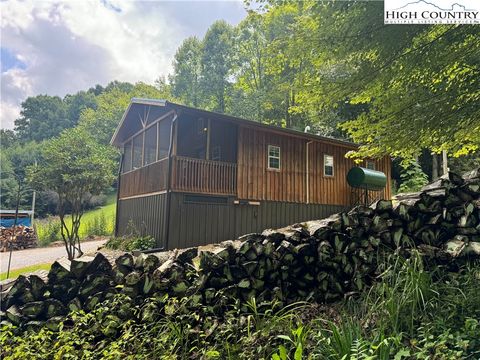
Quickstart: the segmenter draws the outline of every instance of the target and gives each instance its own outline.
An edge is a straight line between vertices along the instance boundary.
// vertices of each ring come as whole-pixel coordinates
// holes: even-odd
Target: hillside
[[[116,203],[116,198],[115,194],[108,195],[108,197],[105,205],[98,208],[86,211],[82,218],[79,233],[80,238],[84,238],[91,235],[112,235],[114,230]],[[36,228],[40,245],[47,245],[52,242],[61,240],[60,229],[60,222],[58,217],[50,217],[50,218],[38,220],[36,223]],[[67,217],[67,226],[71,226],[69,220]]]

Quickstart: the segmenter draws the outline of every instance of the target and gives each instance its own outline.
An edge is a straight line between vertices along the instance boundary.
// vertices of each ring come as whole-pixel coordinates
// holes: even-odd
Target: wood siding
[[[306,202],[305,181],[305,140],[287,136],[280,136],[276,134],[249,128],[241,127],[239,132],[238,147],[238,167],[237,192],[240,199],[279,201],[294,202]],[[280,170],[267,170],[267,145],[279,146],[281,150],[280,156],[281,166]]]
[[[345,157],[348,152],[354,149],[318,142],[313,142],[308,145],[309,157],[309,175],[310,203],[317,203],[351,205],[351,194],[352,188],[348,185],[346,177],[348,172],[355,164],[353,160]],[[384,172],[387,178],[387,185],[385,190],[379,192],[378,196],[381,198],[391,198],[391,193],[390,188],[391,184],[390,175],[391,177],[390,160],[387,156],[381,159],[374,160],[376,170]],[[332,155],[334,158],[334,177],[324,176],[324,155]],[[361,166],[366,166],[362,162]]]
[[[119,192],[119,197],[120,199],[128,197],[157,192],[165,190],[167,186],[168,164],[168,159],[164,159],[146,166],[120,175]]]
[[[305,139],[285,135],[281,135],[242,126],[239,131],[238,147],[238,176],[237,180],[238,198],[243,199],[265,201],[279,201],[305,203],[309,197],[309,203],[315,204],[350,205],[351,201],[350,197],[351,189],[346,182],[346,176],[351,167],[355,166],[353,160],[345,158],[346,153],[356,148]],[[281,146],[281,170],[267,170],[267,145]],[[387,177],[387,187],[383,194],[387,198],[391,197],[390,187],[391,165],[388,157],[375,161],[376,169],[385,173]],[[332,155],[334,159],[334,177],[324,176],[324,155]],[[308,196],[307,192],[307,173],[306,160],[307,142],[309,142],[308,149],[309,166],[308,173]]]

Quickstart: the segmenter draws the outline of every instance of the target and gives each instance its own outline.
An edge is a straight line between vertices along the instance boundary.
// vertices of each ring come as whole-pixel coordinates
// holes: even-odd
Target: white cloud
[[[232,22],[237,22],[246,15],[239,2],[195,3],[113,1],[103,0],[58,2],[32,1],[5,1],[0,3],[2,36],[1,45],[23,62],[25,67],[8,69],[1,74],[1,128],[13,128],[13,121],[17,118],[20,104],[26,97],[44,94],[63,96],[99,84],[105,84],[113,80],[134,82],[141,81],[152,83],[157,77],[170,73],[172,59],[177,47],[186,36],[197,34],[202,36],[209,24],[218,18],[226,18]]]

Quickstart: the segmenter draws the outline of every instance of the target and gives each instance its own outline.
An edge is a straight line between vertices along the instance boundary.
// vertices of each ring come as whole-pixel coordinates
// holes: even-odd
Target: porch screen
[[[143,142],[143,133],[140,134],[133,138],[133,154],[132,169],[140,168],[142,166],[142,162]]]
[[[171,119],[167,120],[160,121],[159,126],[159,131],[158,135],[159,137],[158,156],[158,160],[165,158],[169,155],[168,154],[170,143],[171,120]]]
[[[125,144],[124,151],[123,162],[123,166],[122,168],[123,172],[127,172],[131,170],[132,168],[132,142],[130,141]]]
[[[157,136],[157,130],[156,125],[154,125],[147,129],[145,133],[144,144],[144,157],[143,161],[144,165],[147,165],[156,161]]]

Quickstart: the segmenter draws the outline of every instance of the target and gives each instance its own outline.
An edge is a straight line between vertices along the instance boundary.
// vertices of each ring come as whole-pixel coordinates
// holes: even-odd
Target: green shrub
[[[156,248],[156,242],[154,238],[149,236],[145,236],[143,237],[113,237],[109,239],[105,245],[105,247],[115,250],[130,251],[137,250],[141,251]]]
[[[412,192],[419,191],[422,187],[428,183],[428,177],[423,171],[418,162],[414,160],[406,161],[401,163],[402,169],[400,175],[401,180],[401,184],[398,190],[399,193],[408,192]]]

